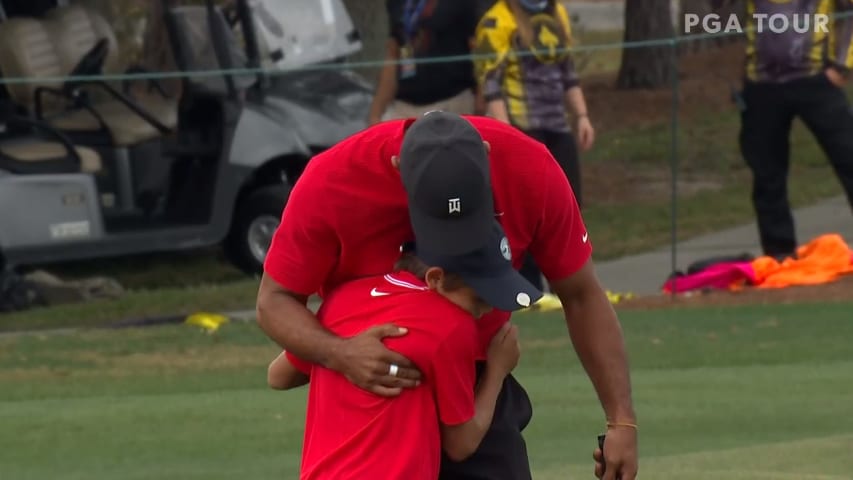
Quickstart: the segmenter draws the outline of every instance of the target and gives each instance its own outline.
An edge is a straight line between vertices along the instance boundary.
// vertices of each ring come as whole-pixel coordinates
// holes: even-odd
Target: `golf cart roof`
[[[300,66],[330,62],[353,54],[361,50],[362,45],[358,31],[354,27],[352,20],[342,0],[248,0],[255,19],[256,29],[262,48],[266,50],[262,55],[270,64],[280,68],[296,68]]]

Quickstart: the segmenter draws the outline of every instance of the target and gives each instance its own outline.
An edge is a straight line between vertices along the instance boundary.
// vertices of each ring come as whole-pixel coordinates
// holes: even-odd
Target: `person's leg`
[[[546,144],[552,154],[563,170],[571,186],[577,201],[579,207],[583,208],[582,193],[582,183],[581,170],[577,145],[574,135],[568,132],[549,132]]]
[[[532,418],[532,408],[529,397],[523,387],[510,375],[505,380],[495,408],[495,412],[491,426],[479,447],[472,456],[462,462],[453,462],[443,455],[439,480],[528,480],[532,479],[525,440],[521,433]],[[483,362],[478,367],[478,376],[482,372]]]
[[[853,112],[843,90],[831,83],[822,73],[812,84],[804,84],[797,96],[799,103],[798,113],[805,124],[815,136],[833,167],[844,189],[852,209],[853,207]]]
[[[753,176],[752,199],[756,214],[761,245],[764,254],[774,256],[794,254],[796,247],[796,240],[794,222],[788,199],[787,188],[789,165],[789,136],[794,113],[785,100],[783,89],[790,87],[783,85],[747,84],[743,93],[745,109],[742,113],[742,123],[740,135],[740,146],[743,157]]]
[[[529,136],[544,144],[563,170],[575,194],[578,204],[582,208],[582,195],[581,176],[577,146],[573,135],[568,132],[557,132],[538,130],[532,130],[524,132]],[[533,259],[531,255],[527,254],[520,272],[530,282],[539,289],[543,290],[544,284],[540,270]]]

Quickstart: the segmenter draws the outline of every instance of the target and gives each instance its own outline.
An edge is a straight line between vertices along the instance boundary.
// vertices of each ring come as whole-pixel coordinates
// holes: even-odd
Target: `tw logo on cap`
[[[457,213],[461,214],[462,212],[461,202],[460,198],[452,198],[448,200],[448,213],[451,214]]]

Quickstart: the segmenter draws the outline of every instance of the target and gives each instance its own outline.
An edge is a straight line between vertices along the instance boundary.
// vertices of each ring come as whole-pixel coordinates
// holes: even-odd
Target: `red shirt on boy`
[[[339,373],[303,362],[289,354],[289,361],[311,377],[309,392],[301,472],[301,480],[389,479],[428,480],[438,479],[441,454],[440,424],[455,425],[469,421],[474,414],[475,361],[478,345],[478,336],[474,318],[469,313],[430,290],[416,277],[406,272],[357,280],[341,285],[325,299],[318,316],[325,327],[340,336],[352,336],[375,325],[392,321],[410,331],[404,337],[384,339],[387,346],[411,359],[424,374],[424,383],[393,398],[374,395],[356,386]]]

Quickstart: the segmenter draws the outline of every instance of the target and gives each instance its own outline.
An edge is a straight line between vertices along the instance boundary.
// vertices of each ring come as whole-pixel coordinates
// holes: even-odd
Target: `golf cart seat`
[[[61,173],[69,171],[98,174],[102,168],[100,156],[93,150],[87,147],[75,146],[70,147],[60,142],[52,142],[37,138],[22,138],[6,141],[0,140],[0,168],[14,173]]]
[[[97,174],[102,170],[101,159],[97,152],[89,148],[72,145],[68,139],[53,128],[29,118],[17,115],[11,105],[2,104],[0,108],[0,163],[0,169],[17,174],[41,174],[79,172]]]
[[[109,75],[123,73],[121,69],[118,44],[115,33],[109,23],[99,14],[87,8],[77,5],[70,5],[51,9],[46,16],[48,29],[52,34],[65,71],[71,72],[78,64],[97,44],[101,40],[107,40],[108,51],[102,70]],[[159,121],[172,130],[176,127],[178,102],[167,97],[161,89],[160,93],[155,92],[137,95],[135,100]],[[116,101],[101,102],[99,111],[103,111],[110,115],[119,115],[134,114],[120,102]],[[89,115],[90,121],[87,127],[92,128],[92,122],[97,125],[97,119]],[[139,67],[133,66],[132,70],[145,71]]]
[[[100,39],[105,39],[109,47],[103,67],[105,73],[120,73],[119,56],[119,48],[115,33],[111,27],[103,17],[83,7],[76,5],[54,8],[47,12],[42,20],[53,37],[64,71],[72,71],[80,60],[89,52]]]
[[[87,86],[91,84],[102,85],[116,100],[80,102],[80,97],[75,97],[81,84],[65,84],[52,80],[70,74],[64,67],[68,62],[63,62],[57,43],[65,41],[58,35],[52,35],[53,21],[42,21],[31,18],[12,18],[0,24],[0,69],[5,77],[32,78],[33,82],[8,84],[6,88],[11,98],[20,105],[35,113],[38,118],[68,134],[107,132],[114,146],[128,146],[161,136],[169,126],[159,127],[145,117],[152,114],[138,106],[135,112],[133,101],[121,100],[121,95],[99,82],[83,82]],[[168,112],[160,112],[165,120],[170,121]]]

